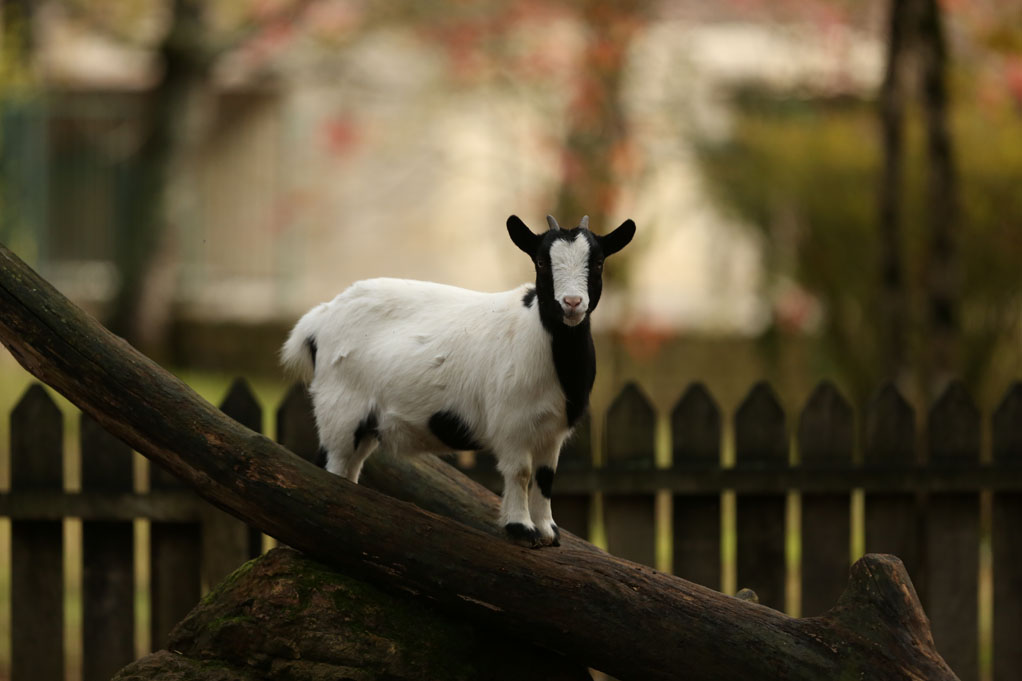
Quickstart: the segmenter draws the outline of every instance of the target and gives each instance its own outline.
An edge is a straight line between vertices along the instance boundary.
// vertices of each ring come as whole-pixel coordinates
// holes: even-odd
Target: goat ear
[[[507,221],[507,228],[510,238],[518,248],[534,259],[539,245],[540,237],[533,233],[525,224],[522,220],[515,215],[511,215]]]
[[[633,220],[628,219],[607,235],[596,237],[599,243],[605,257],[613,254],[624,248],[632,239],[635,233],[636,227]]]

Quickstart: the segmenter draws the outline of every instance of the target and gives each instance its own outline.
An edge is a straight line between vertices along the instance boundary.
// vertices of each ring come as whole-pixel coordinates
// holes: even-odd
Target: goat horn
[[[546,218],[550,230],[553,231],[561,229],[555,219],[552,215],[547,215]]]
[[[589,228],[589,215],[584,215],[581,219],[579,225],[580,228],[588,230]]]

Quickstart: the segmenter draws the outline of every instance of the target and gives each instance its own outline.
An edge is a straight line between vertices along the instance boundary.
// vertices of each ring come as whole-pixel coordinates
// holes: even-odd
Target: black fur
[[[357,450],[362,441],[368,437],[379,437],[378,424],[378,418],[375,411],[370,411],[359,423],[356,428],[354,434],[354,448]]]
[[[535,477],[536,483],[540,491],[545,498],[550,499],[552,494],[552,486],[555,472],[550,466],[540,466],[535,473]]]
[[[523,305],[527,308],[531,308],[536,298],[537,293],[535,288],[529,288],[523,297],[522,300]]]
[[[541,543],[541,537],[539,531],[534,528],[528,528],[524,525],[520,523],[508,523],[504,528],[506,533],[510,539],[517,543],[532,547],[538,547]]]
[[[476,451],[484,448],[474,437],[469,427],[462,418],[453,412],[444,410],[435,413],[429,418],[428,426],[433,435],[446,446],[454,450],[465,451]]]
[[[321,446],[318,450],[317,455],[313,463],[317,466],[321,468],[325,468],[327,463],[328,453],[326,449]]]
[[[311,336],[306,339],[306,344],[309,350],[313,367],[314,369],[316,364],[317,350],[317,345],[316,341],[314,337]]]

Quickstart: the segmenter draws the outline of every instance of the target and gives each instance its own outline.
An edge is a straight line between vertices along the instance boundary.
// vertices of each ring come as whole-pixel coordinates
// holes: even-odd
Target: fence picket
[[[11,681],[64,681],[64,630],[63,527],[62,521],[16,520],[11,523]],[[63,418],[59,409],[40,384],[32,384],[11,413],[11,489],[16,492],[33,491],[59,492],[63,490]]]
[[[649,401],[634,383],[628,383],[614,401],[607,412],[605,434],[606,467],[611,470],[652,469],[655,465],[655,412]],[[655,562],[655,496],[650,494],[605,494],[604,499],[604,522],[609,552],[652,567]]]
[[[246,560],[261,553],[263,534],[219,509],[209,506],[204,513],[202,528],[203,544],[203,561],[202,574],[204,583],[210,586],[217,584]],[[262,432],[262,409],[255,397],[248,382],[243,378],[234,378],[220,406],[221,411],[246,427],[256,432]]]
[[[83,604],[82,638],[83,644],[82,681],[105,681],[135,658],[134,528],[131,520],[86,520],[82,522]],[[131,493],[133,489],[132,450],[128,446],[110,434],[89,415],[82,413],[80,417],[81,465],[81,486],[83,491],[108,494]]]
[[[152,650],[159,650],[167,645],[171,629],[190,611],[201,595],[202,535],[200,522],[179,522],[151,521],[150,526],[150,590],[151,612],[150,643]],[[188,487],[163,467],[154,463],[149,466],[151,492],[187,491]]]
[[[865,552],[894,554],[902,560],[921,598],[925,602],[922,579],[920,535],[915,494],[908,493],[880,493],[865,491]],[[915,462],[915,434],[914,411],[892,383],[886,383],[867,408],[863,466],[881,469],[910,470]]]
[[[801,615],[806,616],[820,615],[833,606],[846,586],[850,562],[850,493],[803,493],[801,497],[802,565],[802,586]],[[800,417],[797,436],[800,466],[809,469],[851,467],[854,447],[854,417],[852,408],[833,384],[826,381],[820,383],[809,397]]]
[[[719,492],[691,495],[674,495],[672,501],[673,573],[683,578],[716,589],[721,587],[721,501]],[[695,475],[719,468],[722,428],[721,411],[703,383],[695,383],[689,386],[672,411],[671,416],[672,450],[672,465],[676,468],[690,471]]]
[[[992,543],[994,584],[993,602],[994,606],[993,659],[994,681],[1015,681],[1022,677],[1022,648],[1017,640],[1022,627],[1022,544],[1017,536],[1022,525],[1022,492],[1000,492],[994,494]],[[1014,382],[1006,393],[992,417],[992,437],[993,463],[998,466],[1017,468],[1022,466],[1022,382]]]
[[[736,501],[736,536],[737,540],[736,571],[738,588],[750,588],[758,594],[760,603],[776,609],[783,609],[785,605],[786,569],[785,547],[786,513],[786,497],[782,494],[738,494]],[[767,382],[758,382],[737,409],[735,416],[735,467],[771,470],[785,470],[788,466],[788,441],[784,412],[776,395]]]
[[[311,400],[306,387],[300,383],[296,383],[290,388],[278,408],[276,414],[276,436],[279,443],[297,455],[309,461],[318,463],[319,445]]]
[[[934,641],[945,659],[962,681],[975,681],[979,673],[978,650],[978,634],[969,636],[962,632],[976,632],[978,628],[979,528],[979,493],[934,493],[929,496],[926,514],[926,535],[928,600],[924,601],[930,618]],[[927,423],[929,466],[964,466],[978,464],[980,451],[980,414],[962,382],[952,382],[930,409]]]
[[[556,479],[555,477],[552,508],[555,521],[559,527],[587,540],[590,536],[589,525],[592,504],[592,494],[565,494],[556,492]],[[560,454],[557,470],[561,472],[568,471],[586,471],[592,469],[591,416],[587,413],[577,424],[573,434],[565,444]]]

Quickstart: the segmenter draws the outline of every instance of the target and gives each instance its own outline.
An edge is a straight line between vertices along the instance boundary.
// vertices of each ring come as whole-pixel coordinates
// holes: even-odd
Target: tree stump
[[[395,596],[340,573],[292,549],[278,548],[243,565],[212,591],[170,633],[169,650],[160,651],[126,667],[114,677],[114,681],[252,681],[292,679],[307,681],[517,681],[523,679],[542,681],[585,681],[591,678],[586,668],[504,634],[445,615],[417,600]]]

